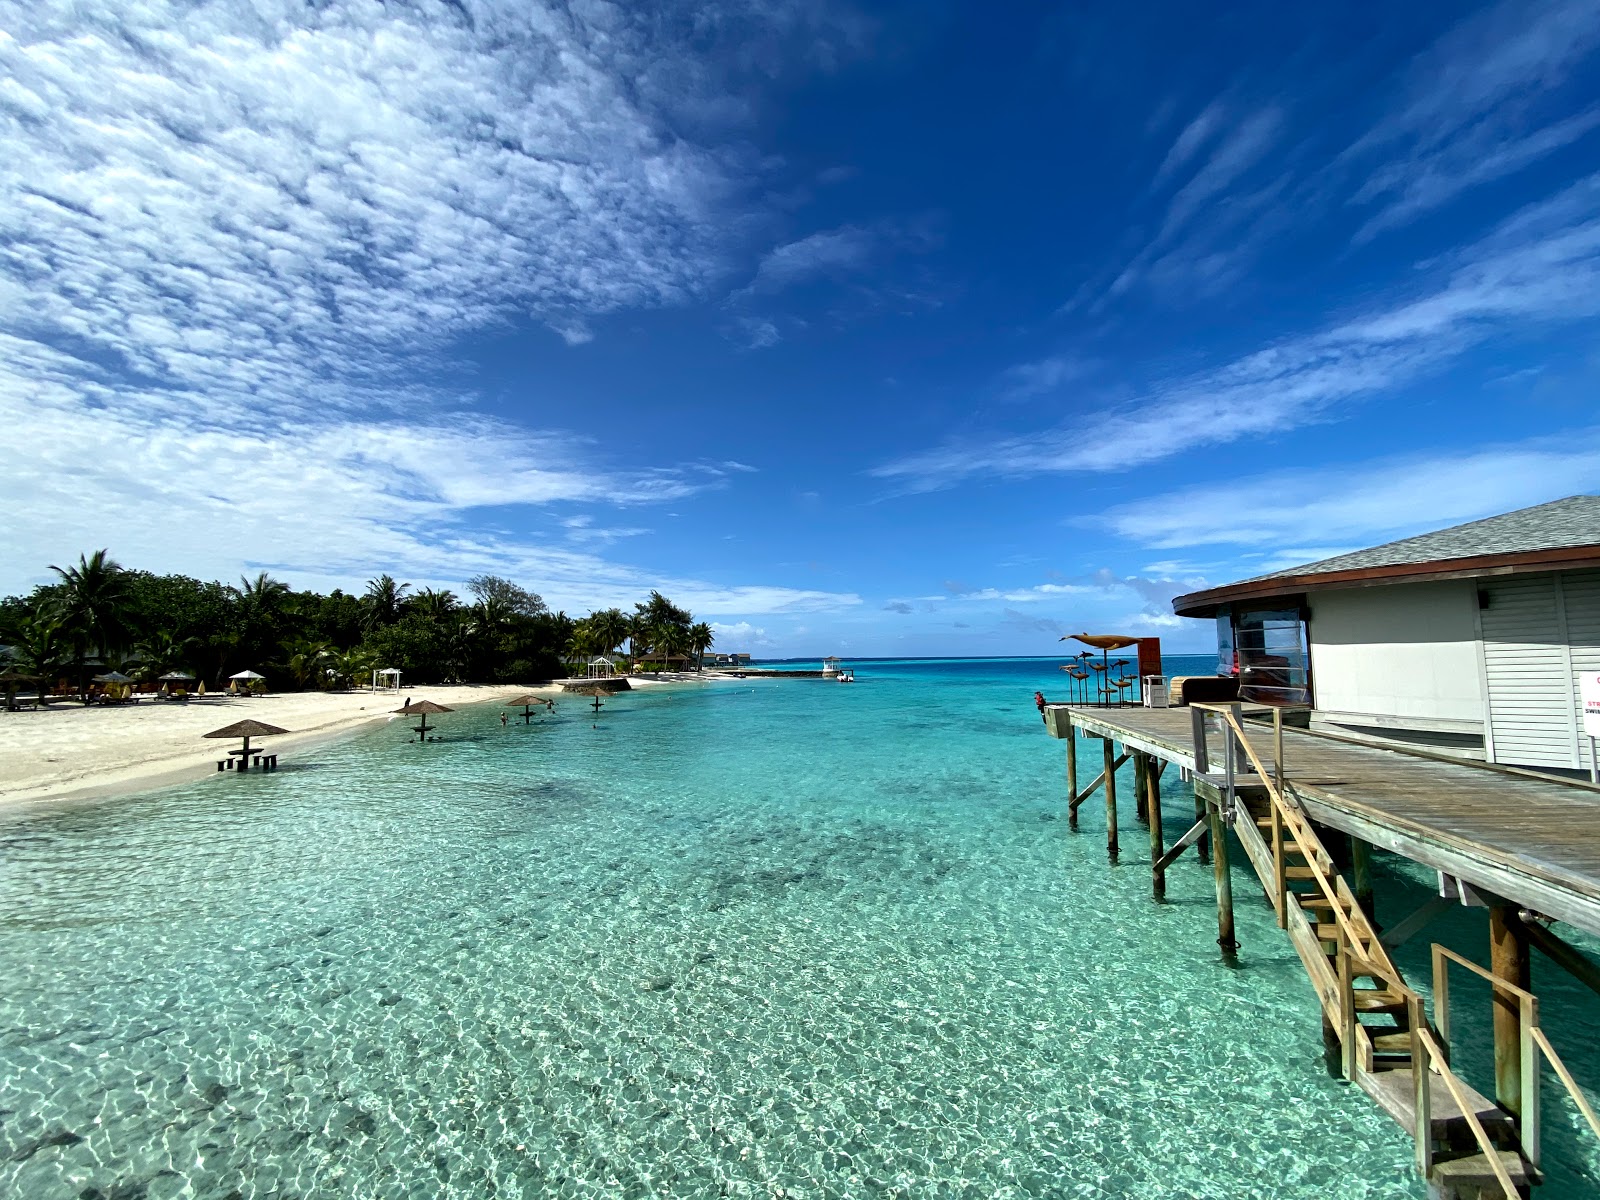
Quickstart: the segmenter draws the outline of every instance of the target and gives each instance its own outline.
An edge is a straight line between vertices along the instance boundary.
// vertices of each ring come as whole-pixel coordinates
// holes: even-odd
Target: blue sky
[[[717,625],[721,647],[770,654],[1050,653],[1059,633],[1087,628],[1161,634],[1173,650],[1206,646],[1211,631],[1169,616],[1173,593],[1600,486],[1600,3],[1162,6],[842,5],[761,0],[639,6],[257,0],[251,3],[0,3],[0,489],[0,591],[43,580],[46,565],[104,545],[125,564],[224,578],[264,568],[298,586],[353,586],[379,572],[442,587],[486,571],[512,576],[574,615],[661,588]]]

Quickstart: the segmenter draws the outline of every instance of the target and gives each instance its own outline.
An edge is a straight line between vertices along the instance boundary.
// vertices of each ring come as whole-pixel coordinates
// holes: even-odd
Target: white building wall
[[[1407,727],[1467,733],[1481,730],[1484,708],[1476,627],[1477,586],[1471,580],[1377,586],[1311,594],[1309,636],[1315,704],[1320,711],[1387,718]]]

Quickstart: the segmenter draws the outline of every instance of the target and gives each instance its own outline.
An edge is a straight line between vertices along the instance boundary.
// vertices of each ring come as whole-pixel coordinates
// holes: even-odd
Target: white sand
[[[250,717],[292,732],[252,743],[286,758],[305,745],[382,721],[408,696],[415,700],[430,699],[453,708],[491,704],[525,692],[560,697],[559,686],[474,685],[406,688],[400,693],[283,693],[245,699],[221,698],[162,704],[145,699],[136,704],[85,708],[72,701],[56,701],[41,711],[0,712],[0,804],[135,792],[215,773],[215,762],[238,743],[202,739],[202,734]],[[469,720],[491,719],[480,708]]]
[[[406,699],[429,699],[453,708],[494,705],[523,692],[563,698],[559,684],[408,687],[399,692],[282,693],[244,699],[217,697],[177,704],[146,699],[134,704],[87,707],[59,699],[40,711],[0,712],[0,804],[133,793],[214,774],[215,765],[236,742],[203,739],[202,734],[250,717],[292,732],[251,744],[288,758],[308,745],[383,721]],[[628,678],[635,689],[671,683],[710,682],[727,676],[711,672]],[[480,707],[461,718],[481,723],[499,716]],[[568,703],[584,704],[582,697],[569,696]]]

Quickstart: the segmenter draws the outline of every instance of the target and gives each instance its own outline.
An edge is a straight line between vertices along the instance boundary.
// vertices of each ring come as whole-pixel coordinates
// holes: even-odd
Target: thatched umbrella
[[[132,678],[118,671],[112,671],[92,676],[92,682],[121,684],[133,682]]]
[[[521,706],[524,710],[523,714],[526,725],[531,719],[531,710],[534,705],[544,705],[548,703],[546,698],[529,693],[514,697],[504,702],[509,707]]]
[[[429,700],[423,700],[415,702],[409,702],[393,712],[404,715],[419,715],[421,720],[419,726],[413,728],[420,736],[420,740],[426,742],[429,729],[426,719],[427,715],[452,712],[452,709]]]
[[[228,739],[239,737],[243,739],[242,749],[238,751],[230,751],[229,755],[238,755],[240,760],[239,765],[242,770],[247,766],[251,751],[250,738],[285,734],[291,732],[282,728],[251,719],[245,719],[202,736],[209,739]]]

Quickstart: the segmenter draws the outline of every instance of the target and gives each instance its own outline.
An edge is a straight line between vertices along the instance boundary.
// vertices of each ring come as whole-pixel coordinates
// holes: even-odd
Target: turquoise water
[[[1050,662],[859,663],[856,685],[759,679],[623,695],[597,717],[567,701],[552,720],[501,729],[496,708],[442,717],[443,742],[411,746],[400,723],[294,755],[275,776],[219,777],[149,795],[7,817],[0,842],[0,1195],[23,1197],[937,1196],[942,1197],[1419,1197],[1407,1138],[1360,1094],[1323,1073],[1316,1009],[1300,967],[1250,880],[1237,876],[1242,968],[1219,963],[1210,872],[1187,859],[1172,870],[1167,905],[1151,904],[1142,830],[1125,814],[1123,865],[1107,868],[1101,805],[1072,834],[1063,816],[1062,746],[1042,733],[1030,693],[1060,686]],[[1193,803],[1169,778],[1169,837]]]

